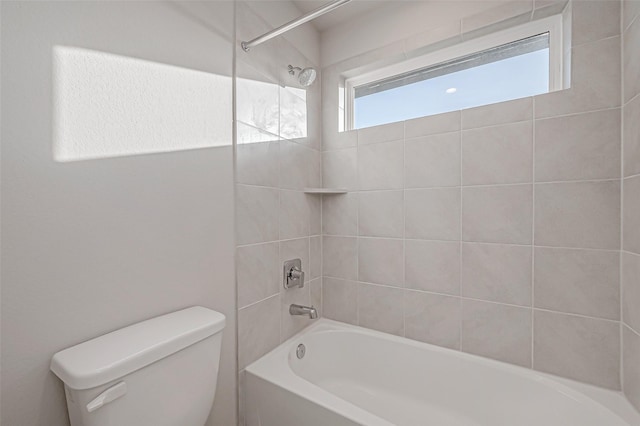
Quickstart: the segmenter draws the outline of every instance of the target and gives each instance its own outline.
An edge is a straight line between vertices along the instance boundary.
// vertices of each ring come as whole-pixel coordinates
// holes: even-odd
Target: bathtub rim
[[[245,374],[250,374],[274,385],[285,389],[328,410],[339,414],[353,421],[373,426],[393,426],[393,424],[364,409],[341,398],[296,374],[289,365],[289,356],[299,339],[310,334],[330,332],[349,331],[383,339],[400,344],[431,350],[512,373],[553,387],[559,391],[566,391],[582,400],[586,399],[609,411],[630,425],[640,425],[640,414],[632,406],[621,391],[608,389],[493,359],[427,343],[325,318],[320,318],[245,368]]]

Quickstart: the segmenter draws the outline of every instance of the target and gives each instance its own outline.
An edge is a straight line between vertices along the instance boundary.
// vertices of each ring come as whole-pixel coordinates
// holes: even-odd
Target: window
[[[346,80],[346,119],[347,129],[356,129],[526,97],[561,89],[562,81],[561,16],[555,16],[470,41]]]

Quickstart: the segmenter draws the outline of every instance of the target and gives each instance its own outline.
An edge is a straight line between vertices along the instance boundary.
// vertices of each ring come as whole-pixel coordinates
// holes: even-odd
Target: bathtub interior
[[[369,413],[390,424],[403,425],[430,424],[446,426],[505,425],[537,426],[542,425],[621,426],[640,425],[640,419],[619,394],[547,375],[516,366],[328,320],[324,319],[305,330],[247,368],[247,372],[335,411],[335,399],[343,401],[359,410],[341,410],[345,413]],[[306,355],[300,359],[295,355],[298,344],[305,344]]]

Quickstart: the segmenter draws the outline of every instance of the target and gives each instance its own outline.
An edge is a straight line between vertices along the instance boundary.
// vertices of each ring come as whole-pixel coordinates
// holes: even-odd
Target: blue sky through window
[[[494,103],[545,93],[549,91],[549,48],[540,50],[425,80],[388,90],[360,97],[354,100],[354,129],[362,128]],[[447,89],[456,88],[455,93],[447,93]]]

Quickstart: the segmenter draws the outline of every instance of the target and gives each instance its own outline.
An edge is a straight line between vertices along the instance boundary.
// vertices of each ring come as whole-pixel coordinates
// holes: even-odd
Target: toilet
[[[58,352],[53,356],[50,369],[64,382],[65,391],[71,426],[202,426],[207,420],[215,395],[225,316],[219,312],[197,306],[161,316],[129,326]]]

